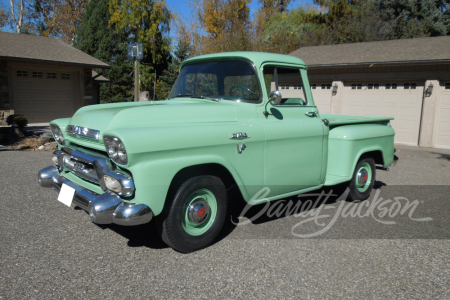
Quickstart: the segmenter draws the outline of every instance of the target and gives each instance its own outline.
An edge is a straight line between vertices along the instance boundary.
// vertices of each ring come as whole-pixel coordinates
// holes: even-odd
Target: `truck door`
[[[323,144],[324,132],[323,125],[312,99],[307,99],[306,95],[311,93],[305,93],[304,83],[307,79],[305,69],[301,72],[300,68],[291,68],[282,66],[266,65],[263,70],[265,86],[268,94],[277,90],[282,94],[282,99],[278,106],[269,103],[265,106],[266,116],[264,124],[266,138],[264,155],[265,165],[264,178],[265,186],[270,188],[269,197],[291,192],[319,185],[320,181],[323,159]]]

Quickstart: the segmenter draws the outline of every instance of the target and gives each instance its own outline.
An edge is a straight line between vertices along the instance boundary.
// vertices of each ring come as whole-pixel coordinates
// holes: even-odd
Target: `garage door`
[[[435,132],[435,147],[442,148],[450,148],[450,81],[446,82],[441,82],[440,85],[441,92],[440,95],[440,100],[438,100],[437,111],[437,116]]]
[[[342,110],[343,114],[354,115],[389,116],[396,118],[390,123],[396,132],[395,139],[395,143],[410,145],[418,145],[418,141],[422,104],[423,90],[424,82],[410,81],[405,82],[393,81],[387,82],[371,82],[367,83],[359,82],[344,82],[344,97]]]
[[[26,116],[29,123],[33,123],[48,122],[54,119],[72,116],[76,109],[75,92],[75,74],[70,72],[62,72],[38,70],[15,69],[13,79],[13,96],[14,110],[16,114],[22,114]]]
[[[331,113],[331,99],[332,93],[331,89],[332,83],[330,82],[313,82],[315,83],[311,83],[311,90],[313,97],[315,105],[317,106],[320,113],[329,114]]]

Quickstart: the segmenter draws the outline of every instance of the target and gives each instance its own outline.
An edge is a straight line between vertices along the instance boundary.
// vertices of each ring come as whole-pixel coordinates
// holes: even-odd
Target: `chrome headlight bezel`
[[[62,131],[58,125],[54,124],[50,124],[50,128],[52,132],[54,138],[57,143],[61,145],[65,145],[65,139]]]
[[[119,164],[126,165],[128,162],[128,156],[124,145],[122,141],[118,138],[113,136],[109,136],[105,135],[103,138],[104,143],[108,156],[115,162]]]

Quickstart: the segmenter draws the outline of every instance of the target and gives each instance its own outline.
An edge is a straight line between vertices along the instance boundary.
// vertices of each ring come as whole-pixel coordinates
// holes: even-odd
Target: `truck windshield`
[[[222,100],[228,100],[252,102],[260,102],[261,97],[259,81],[254,68],[248,61],[240,60],[228,60],[222,61],[205,62],[187,65],[183,67],[168,97],[170,99],[180,97],[203,98],[217,101]]]

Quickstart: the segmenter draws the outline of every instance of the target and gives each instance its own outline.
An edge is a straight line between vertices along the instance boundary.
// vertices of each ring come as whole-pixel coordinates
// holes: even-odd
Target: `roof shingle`
[[[308,67],[317,67],[368,64],[388,64],[401,63],[424,62],[434,62],[438,61],[445,62],[450,62],[450,36],[443,36],[439,37],[429,37],[381,41],[341,44],[303,47],[288,54],[304,60]]]
[[[7,58],[25,60],[64,63],[100,68],[110,68],[109,65],[71,46],[60,40],[52,38],[30,35],[5,32],[0,32],[0,58]]]

